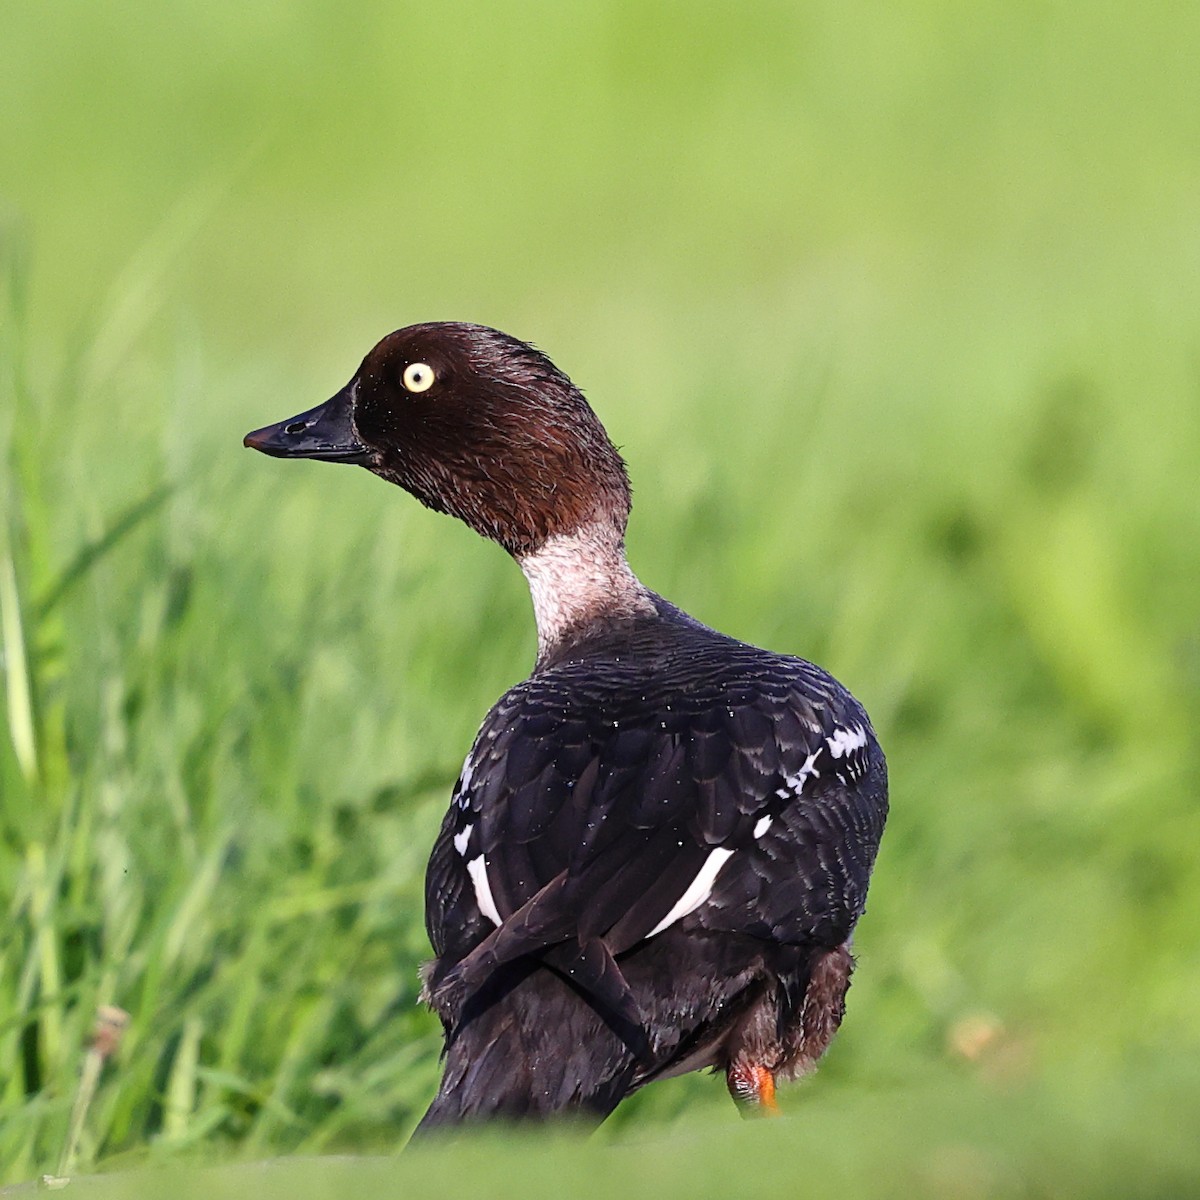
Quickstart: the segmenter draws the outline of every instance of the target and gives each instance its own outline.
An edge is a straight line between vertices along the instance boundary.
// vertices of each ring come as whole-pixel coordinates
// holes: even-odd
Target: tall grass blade
[[[127,357],[139,338],[150,325],[165,301],[167,280],[178,261],[216,210],[228,188],[227,180],[219,179],[204,184],[180,200],[156,230],[144,243],[112,285],[102,310],[106,315],[86,354],[81,375],[84,393],[92,391],[108,380]]]
[[[127,508],[101,537],[84,545],[36,604],[35,612],[39,620],[50,614],[73,588],[95,566],[162,506],[175,490],[175,484],[162,484],[151,490],[147,495]]]
[[[188,1137],[190,1123],[196,1106],[200,1045],[204,1027],[200,1018],[194,1015],[186,1019],[173,1063],[164,1099],[163,1138],[169,1142],[182,1142]]]
[[[0,560],[0,632],[3,647],[7,721],[14,750],[23,776],[30,786],[35,786],[40,778],[39,752],[32,678],[14,562],[10,554],[6,553]]]
[[[265,132],[254,137],[223,166],[214,169],[175,204],[173,208],[140,247],[111,286],[102,309],[106,316],[86,352],[80,376],[85,393],[106,382],[128,357],[133,347],[159,314],[167,297],[167,283],[180,260],[220,207],[238,180],[261,153],[267,137]]]

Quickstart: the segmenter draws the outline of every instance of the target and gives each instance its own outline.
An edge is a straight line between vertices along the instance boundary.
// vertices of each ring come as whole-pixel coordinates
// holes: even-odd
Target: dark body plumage
[[[849,940],[863,907],[888,808],[885,760],[864,709],[833,677],[811,663],[748,646],[698,623],[641,585],[626,563],[623,538],[631,500],[624,464],[586,401],[568,378],[535,349],[493,329],[438,322],[392,333],[369,353],[353,380],[325,405],[246,436],[247,445],[279,457],[310,457],[360,464],[500,544],[519,562],[530,583],[539,635],[538,664],[489,713],[466,760],[426,875],[427,926],[436,957],[425,970],[425,995],[446,1028],[445,1077],[419,1131],[476,1120],[574,1115],[601,1119],[627,1095],[656,1078],[707,1067],[723,1070],[732,1095],[749,1106],[774,1109],[774,1082],[811,1069],[839,1026],[852,970]]]
[[[658,613],[614,626],[548,662],[502,698],[483,724],[437,841],[427,875],[427,925],[436,954],[427,989],[450,1037],[446,1077],[425,1125],[473,1117],[545,1114],[578,1108],[604,1116],[626,1095],[655,1078],[732,1059],[743,1049],[774,1072],[799,1072],[816,1061],[840,1021],[850,959],[843,949],[862,910],[887,808],[885,763],[863,709],[833,678],[807,662],[763,651],[718,634],[658,599]],[[729,851],[703,903],[651,937],[716,851]],[[482,914],[464,864],[483,854],[500,929]],[[834,758],[837,732],[862,731],[862,745]],[[814,1004],[804,1007],[814,967],[820,967]]]

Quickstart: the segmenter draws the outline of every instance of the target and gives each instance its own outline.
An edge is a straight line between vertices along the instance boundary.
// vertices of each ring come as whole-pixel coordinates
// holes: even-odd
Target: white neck
[[[552,536],[537,551],[517,559],[530,585],[538,633],[538,653],[541,660],[572,631],[581,630],[598,621],[653,614],[656,610],[648,590],[638,580],[627,563],[622,544],[608,527],[590,525],[572,533]]]

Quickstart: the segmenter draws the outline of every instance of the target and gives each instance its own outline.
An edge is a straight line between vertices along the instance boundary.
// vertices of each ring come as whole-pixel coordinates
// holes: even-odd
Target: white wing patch
[[[464,762],[457,786],[457,803],[459,807],[466,808],[469,803],[469,792],[474,766],[470,754]]]
[[[826,739],[831,754],[835,759],[850,755],[853,751],[865,747],[867,740],[866,730],[860,725],[852,729],[842,728],[836,729],[833,735]]]
[[[453,843],[460,856],[465,856],[467,852],[467,848],[470,837],[473,830],[473,824],[468,824],[457,834],[453,837]]]
[[[486,866],[483,854],[479,855],[466,865],[474,886],[477,902],[482,913],[498,927],[503,923],[495,904],[486,873]]]
[[[799,796],[803,791],[806,781],[811,777],[819,777],[820,773],[815,767],[815,763],[820,753],[819,749],[808,755],[804,763],[798,772],[784,778],[784,786],[775,790],[775,795],[780,799],[787,799],[794,796]],[[756,831],[755,837],[759,836]]]
[[[853,727],[835,729],[834,733],[826,741],[833,759],[842,761],[835,769],[836,776],[843,785],[849,785],[866,774],[868,757],[864,752],[868,742],[868,735],[865,727],[861,724]]]
[[[646,936],[651,937],[663,931],[676,921],[692,912],[707,900],[719,872],[724,864],[733,853],[732,850],[717,848],[711,851],[694,880],[670,911]]]
[[[753,836],[756,840],[762,837],[770,828],[773,822],[773,817],[770,815],[765,815],[758,820],[753,829]]]

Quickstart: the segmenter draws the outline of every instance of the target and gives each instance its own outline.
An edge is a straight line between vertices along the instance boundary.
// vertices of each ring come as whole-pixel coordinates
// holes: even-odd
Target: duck
[[[812,1072],[842,1023],[854,961],[851,938],[861,915],[889,809],[886,760],[864,707],[825,670],[801,658],[764,650],[710,628],[646,587],[632,571],[624,547],[632,493],[625,463],[580,389],[535,346],[491,327],[461,322],[429,322],[394,331],[372,348],[349,383],[321,405],[246,435],[243,444],[271,457],[357,464],[504,548],[528,579],[538,635],[531,675],[508,690],[486,715],[455,784],[425,875],[426,926],[434,957],[422,969],[422,998],[439,1017],[444,1037],[441,1086],[416,1130],[418,1136],[491,1121],[603,1120],[627,1097],[654,1081],[706,1068],[723,1075],[732,1098],[747,1115],[777,1113],[776,1085]]]

